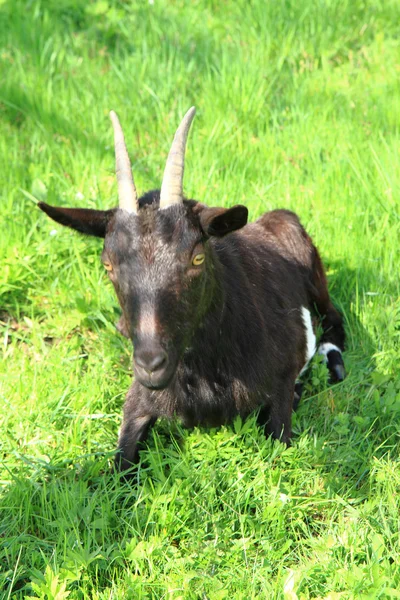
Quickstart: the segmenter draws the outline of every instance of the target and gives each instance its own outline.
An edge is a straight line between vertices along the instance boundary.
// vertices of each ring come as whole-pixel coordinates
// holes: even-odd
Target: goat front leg
[[[138,447],[139,443],[146,439],[148,432],[151,427],[157,421],[157,416],[150,412],[145,402],[139,400],[140,394],[137,393],[136,384],[133,384],[127,395],[127,399],[124,406],[124,412],[123,421],[119,437],[117,452],[115,459],[115,465],[117,472],[126,471],[139,462],[139,456]]]

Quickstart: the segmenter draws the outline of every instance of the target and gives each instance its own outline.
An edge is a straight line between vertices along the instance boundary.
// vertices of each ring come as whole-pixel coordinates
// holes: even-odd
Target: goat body
[[[153,387],[150,381],[135,380],[129,390],[124,408],[124,419],[119,441],[118,466],[124,470],[137,460],[137,445],[145,436],[149,428],[159,417],[180,418],[186,427],[200,424],[214,426],[229,422],[238,414],[245,417],[255,409],[261,409],[259,419],[265,423],[266,432],[288,443],[291,435],[291,418],[296,380],[315,350],[315,341],[305,321],[310,314],[320,317],[323,330],[320,346],[322,350],[330,344],[326,360],[333,380],[343,380],[344,372],[340,351],[344,348],[344,333],[341,316],[330,301],[323,267],[317,250],[294,213],[286,210],[274,210],[224,237],[216,237],[203,232],[197,215],[210,209],[191,200],[162,213],[158,211],[159,192],[151,192],[139,200],[140,209],[134,227],[129,226],[126,215],[119,215],[114,211],[92,211],[91,226],[95,232],[102,220],[107,223],[105,250],[121,245],[120,239],[125,231],[126,241],[119,260],[123,281],[114,281],[123,311],[119,329],[140,348],[137,331],[144,329],[143,341],[152,343],[152,337],[161,335],[163,347],[168,348],[172,338],[165,330],[184,330],[178,347],[173,374],[164,385]],[[193,224],[197,222],[199,236],[207,237],[201,249],[206,251],[206,266],[200,277],[196,275],[194,295],[183,299],[175,268],[171,273],[171,265],[182,264],[182,249],[188,236],[187,223]],[[40,207],[54,219],[82,230],[80,209],[57,209],[41,203]],[[132,239],[145,256],[138,272],[131,266],[141,258],[131,248]],[[166,220],[164,236],[174,228],[175,240],[163,238],[158,216]],[[179,301],[189,305],[186,315],[179,314]],[[139,310],[134,310],[134,304],[147,307],[147,312]],[[146,276],[146,272],[152,267],[150,283]],[[152,319],[155,331],[147,330]]]

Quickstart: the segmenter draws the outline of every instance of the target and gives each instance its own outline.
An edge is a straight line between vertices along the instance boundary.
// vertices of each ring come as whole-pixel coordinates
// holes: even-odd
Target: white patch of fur
[[[327,342],[327,343],[320,344],[319,348],[318,349],[318,354],[323,355],[324,359],[324,362],[327,362],[327,356],[330,351],[337,351],[341,354],[341,350],[335,345],[331,343]]]
[[[312,320],[310,311],[304,307],[301,307],[301,313],[303,322],[305,327],[306,341],[306,362],[301,370],[300,375],[305,371],[308,366],[309,362],[314,355],[316,351],[316,337],[313,328]]]

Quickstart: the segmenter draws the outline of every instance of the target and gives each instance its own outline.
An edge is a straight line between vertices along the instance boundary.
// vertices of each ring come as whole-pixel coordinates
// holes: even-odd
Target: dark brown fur
[[[112,265],[111,276],[123,313],[117,329],[133,340],[136,377],[127,394],[117,456],[118,468],[125,470],[138,459],[138,443],[146,437],[149,428],[159,417],[178,418],[186,425],[218,425],[229,422],[238,414],[244,417],[258,408],[267,433],[289,444],[291,434],[291,416],[294,398],[298,403],[300,388],[295,389],[296,380],[306,361],[306,335],[301,313],[302,306],[321,318],[323,332],[322,341],[331,343],[343,351],[345,338],[341,317],[330,301],[324,270],[318,252],[294,213],[284,210],[276,210],[265,214],[255,222],[247,225],[247,209],[240,205],[231,209],[209,208],[194,201],[185,200],[184,205],[158,210],[159,194],[156,190],[141,197],[139,215],[130,215],[121,210],[79,212],[83,209],[59,209],[40,203],[39,207],[55,220],[85,233],[105,237],[103,260]],[[333,381],[344,377],[343,363],[341,359],[328,364]],[[193,257],[206,254],[202,267],[193,266]]]

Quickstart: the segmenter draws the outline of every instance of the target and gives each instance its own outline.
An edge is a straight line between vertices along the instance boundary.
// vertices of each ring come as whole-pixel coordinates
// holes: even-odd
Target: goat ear
[[[88,209],[63,208],[51,206],[43,202],[39,202],[37,206],[51,218],[62,225],[70,227],[82,233],[104,238],[106,233],[107,225],[111,216],[115,211],[115,209],[105,211]]]
[[[207,235],[221,237],[231,232],[239,229],[246,225],[248,217],[248,209],[243,205],[236,205],[229,209],[219,208],[206,208],[200,212],[200,222],[203,230]]]

